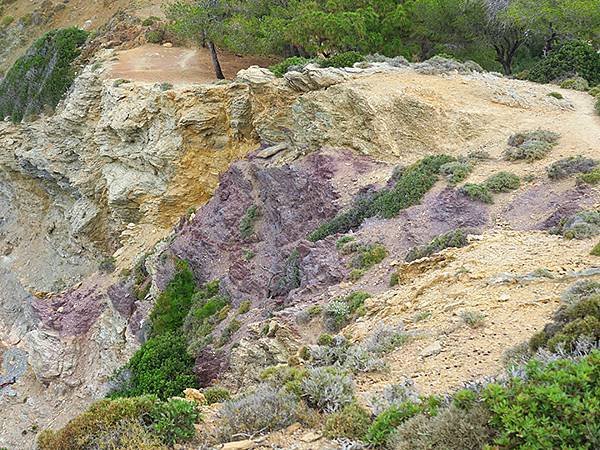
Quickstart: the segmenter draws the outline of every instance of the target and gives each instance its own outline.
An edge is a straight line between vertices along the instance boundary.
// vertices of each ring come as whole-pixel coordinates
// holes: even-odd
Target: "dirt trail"
[[[108,63],[107,77],[113,79],[124,79],[143,82],[167,82],[173,84],[200,83],[214,81],[215,77],[211,61],[210,53],[206,48],[195,49],[176,47],[168,48],[158,45],[148,44],[133,49],[118,52],[117,60]],[[224,74],[229,79],[234,78],[238,71],[253,65],[267,66],[271,64],[270,60],[265,58],[243,57],[221,51],[219,56]]]

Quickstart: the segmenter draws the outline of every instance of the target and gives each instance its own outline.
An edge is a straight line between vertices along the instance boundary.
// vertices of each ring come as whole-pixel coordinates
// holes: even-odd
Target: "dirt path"
[[[133,49],[118,52],[118,59],[108,64],[107,77],[113,79],[125,79],[133,81],[150,82],[167,82],[173,84],[200,83],[214,81],[215,77],[211,61],[210,52],[206,49],[193,49],[177,47],[169,48],[158,45],[148,44]],[[242,57],[230,53],[220,52],[219,56],[224,74],[229,79],[233,79],[239,70],[247,68],[252,65],[268,66],[272,63],[268,58]]]

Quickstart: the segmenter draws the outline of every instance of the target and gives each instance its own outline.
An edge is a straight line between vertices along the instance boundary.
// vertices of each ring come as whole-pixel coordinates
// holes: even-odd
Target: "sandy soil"
[[[168,82],[172,84],[200,83],[214,81],[215,77],[209,51],[203,48],[195,49],[176,47],[168,48],[153,44],[148,44],[133,49],[118,52],[118,59],[108,64],[107,78],[146,82]],[[228,79],[234,78],[238,71],[247,68],[252,65],[268,66],[272,62],[266,58],[241,57],[230,53],[220,52],[219,57],[224,74]]]

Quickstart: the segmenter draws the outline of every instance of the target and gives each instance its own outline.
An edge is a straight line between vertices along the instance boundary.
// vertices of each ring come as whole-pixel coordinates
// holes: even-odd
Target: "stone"
[[[192,401],[200,405],[206,405],[207,401],[203,393],[202,394],[199,390],[192,388],[188,388],[183,391],[186,400]]]
[[[257,85],[262,85],[270,83],[278,78],[269,70],[255,65],[256,66],[250,66],[249,68],[240,70],[236,76],[235,81],[239,82],[252,84]]]
[[[242,441],[237,441],[225,443],[220,447],[223,450],[242,450],[251,449],[255,447],[255,442],[251,440],[240,440]]]
[[[162,44],[163,47],[168,48],[172,48],[173,46],[174,45],[170,42],[166,42]]]
[[[317,441],[321,439],[322,438],[322,434],[323,433],[310,431],[301,436],[300,439],[303,442],[309,443]]]
[[[442,346],[441,346],[440,342],[436,341],[424,349],[423,349],[420,354],[421,357],[429,357],[438,355],[442,350]]]

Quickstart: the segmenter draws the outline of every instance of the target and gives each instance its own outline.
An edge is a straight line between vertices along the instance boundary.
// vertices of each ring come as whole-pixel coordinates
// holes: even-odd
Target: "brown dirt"
[[[107,77],[113,79],[123,79],[144,82],[167,82],[173,84],[199,83],[216,81],[209,51],[203,48],[195,49],[176,47],[168,48],[154,44],[148,44],[132,49],[118,52],[117,60],[108,63]],[[238,71],[247,68],[252,65],[258,65],[267,66],[271,64],[270,60],[265,58],[243,57],[221,51],[219,56],[224,74],[229,79],[234,78]]]

